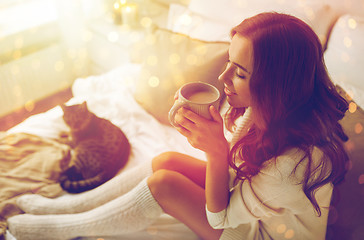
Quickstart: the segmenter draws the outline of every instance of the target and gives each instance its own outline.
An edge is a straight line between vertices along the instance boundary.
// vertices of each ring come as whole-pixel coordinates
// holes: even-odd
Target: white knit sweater
[[[294,175],[291,174],[296,165],[303,156],[303,151],[296,149],[290,149],[274,160],[270,160],[264,163],[260,172],[249,181],[240,181],[233,187],[231,183],[230,197],[230,201],[227,208],[217,213],[212,213],[206,208],[208,220],[212,227],[224,230],[220,239],[224,240],[233,239],[231,240],[243,239],[247,240],[254,239],[307,239],[311,240],[318,239],[325,239],[328,213],[332,191],[332,184],[327,184],[319,189],[316,194],[316,198],[321,208],[321,217],[317,216],[311,203],[304,193],[300,183],[303,177],[306,166],[305,161],[298,167]],[[248,109],[238,126],[231,140],[232,144],[245,135],[248,129],[251,125],[250,115],[251,111]],[[313,153],[313,161],[315,166],[321,161],[322,153],[319,149],[314,148]],[[231,181],[236,177],[232,170]]]

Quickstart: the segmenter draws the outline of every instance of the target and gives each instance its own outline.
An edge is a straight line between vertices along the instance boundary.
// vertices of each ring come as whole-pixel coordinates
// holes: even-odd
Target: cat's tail
[[[66,191],[70,193],[79,193],[90,190],[97,187],[106,181],[105,177],[103,173],[99,173],[99,174],[91,178],[86,179],[82,179],[82,175],[76,175],[79,174],[75,172],[75,167],[73,166],[60,176],[59,181],[62,188]],[[70,172],[72,175],[72,177],[70,177]]]

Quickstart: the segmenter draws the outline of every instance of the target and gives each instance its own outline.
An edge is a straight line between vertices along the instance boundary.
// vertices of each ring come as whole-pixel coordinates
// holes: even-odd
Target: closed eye
[[[236,71],[235,74],[236,76],[242,79],[246,79],[246,76],[238,74],[238,71]]]
[[[228,59],[228,64],[232,64],[238,68],[238,69],[243,71],[250,75],[252,73],[250,72],[246,69],[246,68],[235,62],[233,62],[229,60]],[[240,76],[242,76],[241,74]]]

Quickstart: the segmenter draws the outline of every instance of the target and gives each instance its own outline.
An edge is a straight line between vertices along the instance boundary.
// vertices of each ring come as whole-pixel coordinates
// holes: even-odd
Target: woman
[[[186,137],[192,145],[206,153],[207,161],[202,161],[183,154],[170,152],[162,154],[153,159],[150,165],[142,165],[116,177],[99,188],[90,191],[70,202],[46,199],[39,196],[25,196],[19,199],[19,206],[29,213],[38,214],[81,213],[69,215],[19,215],[9,219],[9,227],[12,233],[20,239],[45,237],[46,239],[118,234],[135,231],[145,228],[163,212],[170,214],[184,223],[203,239],[277,239],[298,237],[302,239],[324,239],[330,202],[333,186],[341,181],[345,174],[345,165],[348,159],[342,144],[347,138],[338,122],[344,115],[347,109],[347,103],[336,91],[326,72],[321,45],[315,33],[303,22],[292,16],[275,13],[263,13],[243,21],[231,31],[232,40],[229,50],[229,61],[225,70],[218,79],[224,83],[227,100],[231,106],[225,118],[226,127],[234,132],[231,144],[224,138],[223,121],[216,108],[209,108],[214,120],[207,120],[186,109],[180,110],[175,119],[179,124],[177,130]]]

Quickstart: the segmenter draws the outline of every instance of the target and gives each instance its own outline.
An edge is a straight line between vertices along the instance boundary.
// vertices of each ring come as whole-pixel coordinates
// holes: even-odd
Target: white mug
[[[218,109],[220,97],[220,93],[218,89],[212,85],[207,83],[201,82],[192,82],[184,85],[177,91],[177,99],[172,107],[169,112],[169,122],[174,126],[178,126],[174,119],[176,114],[178,110],[182,107],[189,109],[199,115],[208,119],[212,119],[208,108],[212,105],[217,109]]]

